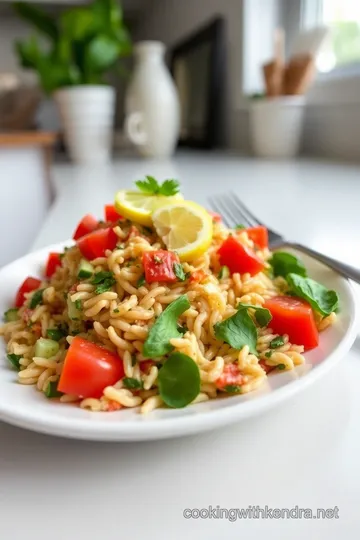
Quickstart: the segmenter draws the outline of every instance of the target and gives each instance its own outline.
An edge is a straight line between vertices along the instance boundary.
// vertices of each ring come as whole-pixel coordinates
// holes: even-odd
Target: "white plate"
[[[354,291],[349,282],[312,259],[301,255],[312,277],[328,287],[337,291],[340,297],[340,313],[334,326],[322,333],[319,347],[305,355],[307,363],[293,371],[271,375],[260,389],[249,394],[214,400],[177,410],[167,409],[159,409],[143,417],[134,409],[125,410],[109,413],[92,413],[70,404],[62,404],[47,399],[32,386],[23,386],[16,383],[16,373],[10,369],[6,358],[4,342],[1,338],[0,351],[0,419],[11,424],[39,432],[79,439],[107,441],[124,441],[147,440],[167,438],[188,434],[192,434],[222,426],[262,413],[305,388],[322,376],[343,357],[350,348],[356,336],[357,330],[357,313]],[[42,275],[42,269],[48,253],[52,251],[62,251],[65,244],[69,246],[70,242],[54,245],[18,260],[0,270],[0,314],[11,306],[20,283],[29,275]]]

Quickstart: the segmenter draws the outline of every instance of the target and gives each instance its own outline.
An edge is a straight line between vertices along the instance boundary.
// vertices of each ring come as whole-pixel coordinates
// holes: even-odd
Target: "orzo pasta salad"
[[[150,176],[136,183],[137,189],[117,192],[114,204],[106,205],[103,222],[88,214],[79,223],[73,235],[74,242],[61,253],[49,253],[42,276],[28,276],[20,286],[12,307],[4,314],[5,322],[0,331],[7,345],[8,366],[16,370],[19,384],[33,385],[47,398],[66,403],[73,402],[90,411],[114,411],[137,406],[142,414],[160,407],[182,407],[211,399],[254,391],[274,372],[291,369],[304,362],[303,352],[318,346],[319,334],[335,321],[338,302],[337,294],[309,278],[302,262],[289,252],[269,252],[267,230],[263,227],[245,228],[240,224],[233,230],[226,229],[220,217],[193,202],[183,200],[177,181],[167,180],[161,184]]]

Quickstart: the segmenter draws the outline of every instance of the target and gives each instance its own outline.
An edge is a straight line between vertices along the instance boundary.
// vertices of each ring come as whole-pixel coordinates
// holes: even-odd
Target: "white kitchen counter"
[[[132,444],[89,443],[48,437],[0,424],[0,538],[12,540],[118,539],[181,540],[217,539],[331,540],[359,538],[360,466],[360,339],[340,365],[320,382],[262,417],[204,434],[170,441]],[[307,161],[295,163],[268,163],[224,155],[187,153],[179,155],[173,162],[161,163],[119,159],[110,167],[83,169],[60,164],[53,169],[57,198],[33,248],[37,248],[69,238],[76,223],[85,213],[91,212],[101,216],[104,203],[111,202],[114,192],[149,174],[159,178],[174,177],[181,181],[184,195],[206,205],[206,195],[234,190],[269,224],[288,236],[353,264],[360,264],[360,167]],[[184,519],[184,508],[206,508],[210,506],[226,508],[246,508],[250,505],[274,508],[339,508],[339,519],[239,519],[234,522],[223,519]]]

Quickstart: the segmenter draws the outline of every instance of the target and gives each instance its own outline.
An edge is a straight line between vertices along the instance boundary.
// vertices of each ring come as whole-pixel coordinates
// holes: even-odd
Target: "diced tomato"
[[[110,222],[115,222],[122,218],[122,217],[117,211],[114,205],[108,204],[109,205],[105,205],[104,210],[105,217],[105,221]]]
[[[50,252],[52,253],[49,253],[48,259],[45,271],[45,275],[50,278],[55,272],[57,267],[61,266],[61,262],[60,253]]]
[[[215,212],[211,211],[208,210],[208,212],[212,218],[213,222],[216,223],[221,223],[222,221],[222,216],[219,214]]]
[[[41,282],[39,279],[31,277],[27,277],[18,290],[15,300],[15,305],[16,307],[20,307],[24,304],[25,300],[25,294],[31,292],[35,290],[40,286]]]
[[[249,237],[254,243],[257,247],[263,249],[268,247],[268,231],[266,227],[262,226],[257,226],[259,227],[253,227],[245,229]]]
[[[243,376],[240,371],[237,365],[233,364],[227,364],[224,368],[222,375],[216,380],[215,384],[218,389],[223,389],[227,386],[241,386],[243,383]]]
[[[78,239],[77,244],[82,254],[86,259],[91,260],[96,258],[105,256],[105,251],[115,249],[118,239],[112,228],[105,228],[96,230]]]
[[[86,215],[85,215],[79,223],[73,235],[73,239],[76,240],[95,230],[98,226],[98,221],[95,217],[90,214]]]
[[[265,362],[264,360],[260,360],[259,363],[266,373],[267,374],[275,369],[276,366],[268,366]]]
[[[143,373],[148,374],[150,371],[151,367],[155,365],[155,362],[152,360],[146,360],[139,363],[140,369]]]
[[[121,409],[122,407],[123,406],[119,403],[113,400],[109,400],[108,404],[107,405],[107,409],[105,409],[109,412],[117,411]]]
[[[145,279],[147,283],[158,282],[156,281],[165,282],[175,282],[177,278],[174,272],[174,263],[179,263],[179,259],[176,253],[159,249],[161,250],[150,251],[144,252],[142,261],[145,273]]]
[[[207,274],[202,270],[198,270],[191,273],[189,281],[193,284],[202,282],[207,276]]]
[[[318,346],[319,336],[311,306],[305,301],[301,299],[289,296],[277,296],[266,300],[264,307],[271,311],[272,318],[270,325],[274,332],[280,334],[288,334],[290,342],[298,345],[302,345],[307,349],[311,349]]]
[[[84,398],[88,397],[99,398],[102,394],[105,387],[113,385],[118,381],[124,377],[123,360],[116,354],[111,352],[104,348],[77,336],[72,341],[66,355],[58,386],[59,391]]]
[[[232,236],[229,236],[222,244],[218,251],[220,261],[220,265],[229,267],[231,273],[237,272],[242,274],[247,273],[254,275],[260,272],[264,269],[264,262],[256,255],[254,251],[248,248],[242,244]]]

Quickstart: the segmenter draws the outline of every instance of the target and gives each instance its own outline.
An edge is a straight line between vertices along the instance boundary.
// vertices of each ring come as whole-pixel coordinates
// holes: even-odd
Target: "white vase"
[[[84,85],[65,88],[55,91],[54,98],[58,107],[65,137],[65,141],[72,159],[75,163],[84,164],[99,164],[109,162],[111,155],[115,106],[115,89],[109,86]]]
[[[135,57],[136,61],[133,76],[127,91],[125,107],[126,111],[125,130],[128,137],[137,147],[141,155],[148,157],[168,157],[173,153],[178,140],[180,124],[180,105],[175,85],[164,61],[165,46],[161,42],[153,41],[143,41],[135,45]]]

